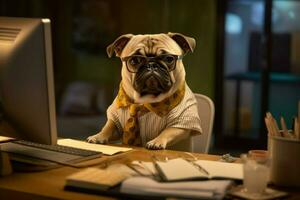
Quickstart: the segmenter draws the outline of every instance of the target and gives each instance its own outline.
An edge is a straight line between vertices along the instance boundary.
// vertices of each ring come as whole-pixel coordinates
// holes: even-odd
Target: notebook
[[[98,190],[103,191],[108,189],[119,184],[120,183],[128,177],[128,174],[116,171],[117,170],[111,170],[95,168],[87,168],[83,170],[73,174],[67,177],[66,180],[65,186],[67,187],[86,188],[84,189]]]
[[[155,166],[159,174],[164,181],[179,181],[183,180],[204,179],[230,179],[243,180],[243,168],[242,164],[236,163],[227,163],[216,161],[199,160],[192,162],[186,160],[181,158],[170,160],[167,162],[155,162]]]

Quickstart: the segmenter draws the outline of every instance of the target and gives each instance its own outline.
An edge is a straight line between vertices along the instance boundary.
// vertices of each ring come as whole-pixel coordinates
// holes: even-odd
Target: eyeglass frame
[[[181,55],[167,54],[160,54],[162,55],[158,55],[154,57],[150,57],[142,55],[133,55],[125,57],[123,57],[120,59],[124,62],[125,62],[126,67],[129,72],[133,73],[137,73],[138,69],[137,71],[132,71],[128,66],[127,61],[131,58],[135,56],[140,57],[146,58],[146,64],[148,64],[151,59],[156,59],[158,57],[166,55],[171,56],[175,59],[174,63],[175,62],[174,66],[175,65],[171,70],[168,68],[169,73],[170,72],[176,69],[176,63],[178,60],[182,60],[184,56],[185,55]]]

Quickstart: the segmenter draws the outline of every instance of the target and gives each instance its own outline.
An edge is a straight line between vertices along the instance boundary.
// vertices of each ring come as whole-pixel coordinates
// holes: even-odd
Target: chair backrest
[[[204,95],[195,93],[195,95],[198,105],[198,111],[201,122],[202,132],[204,132],[200,135],[198,135],[192,136],[192,140],[191,149],[192,152],[203,153],[208,153],[209,147],[210,145],[213,126],[215,110],[214,104],[212,100],[208,97]]]
[[[180,141],[172,146],[168,147],[168,149],[182,151],[194,152],[199,153],[208,153],[209,147],[210,145],[212,132],[214,116],[215,110],[213,101],[208,97],[204,95],[195,93],[195,97],[197,101],[197,104],[199,116],[201,121],[202,133],[201,135],[193,135]]]

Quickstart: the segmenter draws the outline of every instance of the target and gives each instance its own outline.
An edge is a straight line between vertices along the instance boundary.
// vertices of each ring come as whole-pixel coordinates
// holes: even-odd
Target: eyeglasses
[[[124,61],[129,72],[134,73],[136,73],[141,67],[146,65],[147,64],[151,61],[155,61],[157,62],[164,63],[168,69],[169,72],[174,70],[176,68],[176,64],[177,60],[180,60],[184,57],[181,55],[164,54],[153,57],[149,57],[141,55],[134,55],[122,58],[121,60]]]

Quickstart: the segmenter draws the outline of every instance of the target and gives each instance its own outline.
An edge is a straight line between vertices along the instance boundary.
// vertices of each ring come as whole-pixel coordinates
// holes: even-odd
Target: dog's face
[[[171,95],[177,90],[179,86],[185,82],[185,70],[182,61],[182,57],[189,51],[193,51],[195,44],[195,40],[178,33],[171,33],[167,34],[139,35],[128,34],[119,37],[115,42],[108,46],[107,51],[108,55],[111,57],[114,52],[122,59],[122,85],[128,96],[136,103],[149,103],[158,102]]]

